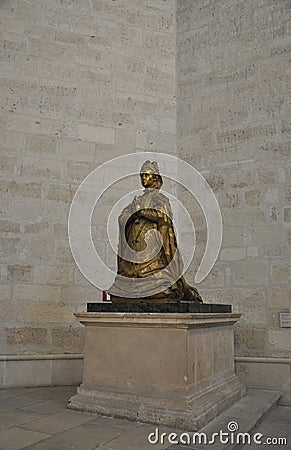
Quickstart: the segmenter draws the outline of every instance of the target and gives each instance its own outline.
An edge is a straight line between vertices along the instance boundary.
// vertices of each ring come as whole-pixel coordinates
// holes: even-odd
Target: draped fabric
[[[172,219],[173,215],[168,198],[157,189],[146,189],[143,195],[135,198],[122,212],[119,217],[119,238],[118,261],[118,270],[114,285],[108,290],[113,295],[130,298],[136,296],[144,298],[151,297],[168,297],[174,299],[192,299],[191,289],[181,275],[183,271],[183,262],[178,250]],[[138,254],[142,252],[143,258],[138,262],[129,261],[132,249]],[[152,230],[160,232],[151,234],[151,246],[147,244],[147,233]],[[158,248],[162,247],[155,256],[150,259],[152,247]],[[196,289],[192,288],[198,296]]]

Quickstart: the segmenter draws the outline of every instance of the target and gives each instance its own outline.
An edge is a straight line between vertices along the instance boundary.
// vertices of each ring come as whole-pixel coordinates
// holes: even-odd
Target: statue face
[[[149,187],[153,186],[155,179],[155,175],[150,172],[144,172],[140,174],[142,186],[146,188],[151,188]]]

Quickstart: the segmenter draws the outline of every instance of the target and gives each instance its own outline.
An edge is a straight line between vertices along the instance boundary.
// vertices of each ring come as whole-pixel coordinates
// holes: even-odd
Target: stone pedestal
[[[78,389],[77,394],[71,398],[68,405],[70,409],[93,412],[111,416],[193,430],[197,430],[241,397],[242,389],[234,372],[233,327],[240,315],[228,313],[149,313],[94,312],[75,315],[86,328],[85,340],[83,382]]]

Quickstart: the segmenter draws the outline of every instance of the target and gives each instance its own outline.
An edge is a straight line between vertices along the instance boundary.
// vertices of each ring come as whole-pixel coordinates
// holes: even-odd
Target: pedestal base
[[[75,396],[70,399],[68,408],[112,416],[192,430],[197,430],[241,397],[242,390],[234,371],[233,342],[233,325],[238,319],[240,315],[227,313],[85,313],[76,315],[80,322],[86,326],[83,381]]]

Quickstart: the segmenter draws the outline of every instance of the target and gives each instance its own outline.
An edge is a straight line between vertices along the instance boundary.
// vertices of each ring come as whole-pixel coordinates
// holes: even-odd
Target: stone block
[[[62,174],[62,161],[52,160],[30,159],[26,158],[26,160],[21,163],[19,168],[21,177],[35,178],[52,179],[60,179]]]
[[[271,349],[282,351],[290,352],[291,350],[290,329],[286,328],[285,329],[277,330],[269,330],[268,335],[268,341],[270,345]]]
[[[216,288],[225,284],[225,271],[224,267],[220,266],[220,268],[218,265],[212,269],[209,275],[205,278],[201,284],[201,287],[209,287],[211,286]],[[192,279],[194,278],[192,275]]]
[[[8,281],[21,282],[31,281],[32,270],[32,266],[18,265],[8,265],[7,268],[7,279]]]
[[[91,285],[89,282],[79,270],[78,268],[75,268],[74,273],[74,282],[76,286],[83,286],[90,287]],[[97,300],[95,301],[99,301],[100,293],[97,289]]]
[[[91,48],[87,46],[87,47],[76,48],[76,60],[79,64],[91,66],[97,66],[99,69],[100,65],[101,55],[100,50],[99,50],[95,48]]]
[[[20,449],[22,445],[29,446],[33,444],[36,444],[41,441],[50,437],[49,434],[41,433],[33,431],[20,427],[12,427],[8,430],[5,430],[0,433],[1,444],[7,448],[16,449]],[[13,441],[13,447],[10,446]]]
[[[83,369],[83,358],[77,359],[68,359],[64,360],[56,359],[52,361],[52,385],[62,385],[69,386],[78,385],[82,381]]]
[[[33,154],[36,155],[43,155],[47,157],[51,155],[55,155],[56,151],[56,139],[48,136],[39,136],[35,135],[37,136],[31,136],[29,140],[28,141],[28,152]]]
[[[15,14],[17,18],[34,23],[36,21],[40,21],[42,18],[42,9],[40,5],[36,4],[32,4],[20,3],[22,4],[17,4],[15,10]]]
[[[84,180],[92,171],[92,164],[87,163],[83,162],[71,162],[67,164],[66,173],[66,178],[75,182],[79,181],[80,182]]]
[[[222,248],[226,247],[235,246],[240,246],[241,244],[241,235],[242,235],[240,227],[232,227],[224,226],[222,242]]]
[[[107,84],[108,84],[113,81],[112,80],[112,76],[110,72],[109,71],[101,70],[100,68],[96,67],[81,66],[80,69],[80,79],[85,82],[90,83],[97,82],[101,82]]]
[[[68,304],[78,303],[82,302],[87,301],[93,301],[91,302],[97,301],[98,292],[96,287],[91,285],[92,286],[85,287],[81,286],[77,286],[71,285],[73,286],[66,286],[62,287],[62,300]]]
[[[78,394],[70,399],[68,406],[72,409],[98,412],[113,416],[117,414],[122,417],[153,423],[157,423],[192,430],[198,429],[220,411],[230,405],[234,398],[240,398],[240,388],[234,373],[232,330],[231,323],[239,317],[233,314],[189,314],[87,313],[77,315],[81,323],[85,324],[85,349],[83,383],[78,389]],[[213,345],[218,339],[221,347]],[[111,352],[106,350],[110,341]],[[133,351],[138,344],[139,352]],[[205,359],[206,354],[211,356]]]
[[[280,405],[290,406],[291,404],[291,380],[289,379],[285,385],[284,385],[282,393],[282,396],[280,400]]]
[[[22,300],[18,305],[16,314],[14,316],[20,324],[25,323],[25,324],[36,323],[42,326],[46,324],[53,323],[62,323],[60,324],[70,323],[74,322],[74,318],[73,314],[74,308],[70,306],[66,306],[60,305],[56,302],[48,303],[43,302],[37,303],[26,303]]]
[[[16,233],[20,233],[20,223],[10,221],[6,220],[2,220],[1,222],[0,220],[0,230],[1,234],[7,234],[11,233],[12,234]]]
[[[237,349],[238,353],[244,352],[251,350],[251,351],[256,349],[262,351],[264,351],[267,343],[268,333],[267,329],[259,326],[249,326],[244,328],[238,325],[235,329],[235,345]]]
[[[146,150],[148,151],[152,151],[163,152],[169,154],[175,155],[176,141],[176,140],[173,133],[173,135],[161,133],[152,132],[148,132],[147,134],[146,132]]]
[[[19,244],[19,251],[22,259],[30,263],[39,263],[42,261],[51,261],[53,254],[54,243],[52,237],[44,235],[39,237],[35,237],[38,235],[30,235],[30,239],[25,239],[23,238]]]
[[[62,209],[60,205],[53,201],[46,200],[42,200],[41,204],[40,205],[40,209],[38,217],[43,221],[56,222],[60,221],[62,217]]]
[[[158,79],[156,80],[150,79],[146,79],[143,84],[144,90],[147,95],[151,95],[153,96],[160,95],[167,98],[171,98],[174,97],[175,93],[175,85],[173,80],[162,80]]]
[[[59,79],[68,82],[68,81],[73,82],[77,82],[78,80],[78,67],[76,63],[70,63],[62,61],[58,61],[56,60],[52,62],[52,74],[53,72],[52,78],[55,79]],[[82,39],[82,37],[79,38]]]
[[[254,246],[249,246],[247,249],[247,256],[250,257],[257,257],[259,255],[259,251],[258,247]]]
[[[59,238],[67,238],[68,236],[68,226],[67,224],[57,223],[53,225],[53,232],[54,236],[58,237]]]
[[[230,191],[231,192],[226,192],[220,193],[217,195],[219,203],[222,208],[234,208],[238,207],[240,203],[240,199],[238,194]]]
[[[13,323],[15,320],[15,309],[14,305],[10,302],[10,298],[9,297],[9,302],[2,301],[6,299],[3,299],[1,302],[1,320],[2,324],[6,324]]]
[[[44,77],[51,77],[51,66],[50,61],[43,58],[31,55],[27,56],[29,55],[25,54],[18,54],[14,56],[13,62],[9,61],[9,70],[7,70],[15,73],[17,71],[29,72],[30,76],[37,78],[39,77],[43,78]],[[8,61],[7,64],[8,67]]]
[[[0,361],[0,386],[1,388],[4,386],[4,382],[5,366],[5,361],[1,360]]]
[[[233,263],[231,269],[231,274],[233,281],[236,285],[259,285],[267,283],[268,271],[268,266],[265,262],[260,260],[256,261],[251,260],[247,262],[242,262],[238,261]]]
[[[252,190],[245,192],[244,196],[245,198],[246,204],[252,206],[256,206],[260,204],[261,202],[262,197],[262,193],[258,190]]]
[[[8,130],[13,130],[20,131],[26,133],[37,134],[41,134],[48,135],[50,132],[52,126],[51,121],[45,118],[29,118],[25,116],[17,115],[11,113],[7,116],[9,116],[9,120],[7,126]]]
[[[28,386],[47,385],[51,384],[51,360],[43,360],[41,364],[39,364],[39,361],[15,361],[9,361],[9,364],[6,365],[6,371],[5,375],[6,381],[6,387]]]
[[[95,145],[94,143],[77,140],[60,140],[59,150],[60,154],[64,160],[75,161],[81,162],[82,161],[90,161],[90,162],[94,160],[95,150]]]
[[[0,300],[4,302],[9,302],[11,299],[11,287],[8,285],[1,284],[0,287]]]
[[[262,170],[258,172],[258,178],[260,183],[266,185],[276,185],[279,177],[279,174],[277,170],[273,169],[270,170],[268,169],[264,170]]]
[[[55,185],[52,185],[48,186],[47,195],[47,199],[50,200],[60,202],[71,203],[74,195],[77,188],[77,186],[69,184],[65,185],[59,184]]]
[[[284,209],[284,214],[283,218],[284,222],[291,223],[291,207],[287,207],[285,208]]]
[[[246,298],[245,302],[240,302],[238,306],[238,310],[244,318],[244,323],[252,326],[261,327],[268,326],[269,317],[268,312],[265,306],[265,297],[266,296],[262,295],[260,300],[252,300],[252,297]]]
[[[0,158],[0,172],[3,176],[5,174],[9,175],[13,174],[16,161],[16,158],[12,156],[1,155]]]
[[[236,260],[245,259],[246,255],[246,251],[245,248],[241,247],[231,247],[227,248],[223,248],[220,253],[220,259],[223,261],[232,261]]]
[[[210,187],[215,191],[217,191],[223,188],[225,184],[225,180],[222,176],[218,175],[208,175],[207,174],[206,179]]]
[[[75,53],[74,45],[70,44],[63,43],[57,42],[49,42],[48,40],[33,38],[31,38],[30,45],[30,53],[36,56],[41,56],[46,55],[47,58],[52,59],[58,59],[66,61],[74,61]]]
[[[24,226],[24,233],[27,234],[47,234],[45,235],[51,234],[52,228],[51,224],[47,222],[41,222],[37,223],[33,223],[25,225]]]
[[[87,86],[82,86],[78,87],[77,94],[77,101],[80,101],[85,108],[91,108],[96,109],[96,103],[100,103],[101,106],[106,109],[111,107],[112,103],[112,86],[104,84],[102,85],[97,84],[93,86],[91,84],[89,90]],[[111,139],[110,130],[94,130],[95,127],[89,131],[87,127],[90,125],[78,125],[80,138],[84,134],[88,137],[81,140],[86,140],[91,142],[95,142],[97,132],[98,139],[102,138],[107,140],[105,143],[110,143],[107,139]],[[92,134],[93,132],[94,140],[88,139],[89,135],[92,139]],[[100,142],[99,139],[97,142]]]
[[[126,92],[127,93],[119,92],[116,97],[116,104],[119,109],[124,110],[129,112],[133,110],[136,111],[141,111],[145,114],[156,114],[158,109],[158,102],[156,98],[148,95],[143,95],[134,93],[130,93]],[[157,117],[156,120],[157,122]]]
[[[36,284],[51,285],[57,284],[63,285],[72,283],[73,279],[73,271],[74,271],[73,267],[69,267],[60,265],[61,266],[36,265],[34,272],[34,277]]]
[[[266,245],[270,244],[273,245],[277,245],[282,243],[284,238],[283,229],[281,225],[279,224],[270,224],[266,225],[257,225],[254,230],[253,239],[256,244]]]
[[[53,352],[76,353],[82,353],[83,349],[84,341],[84,332],[83,328],[79,327],[75,327],[69,326],[71,327],[59,327],[51,329],[51,336],[52,346]]]
[[[6,327],[6,341],[7,345],[14,346],[21,346],[28,350],[32,347],[35,349],[39,349],[41,347],[45,347],[48,343],[48,332],[46,328],[34,327]]]
[[[166,32],[171,33],[173,29],[174,25],[173,17],[166,15],[158,15],[157,18],[157,31],[162,32]]]
[[[107,144],[114,144],[115,139],[114,138],[114,130],[113,128],[105,127],[94,127],[86,125],[79,125],[78,130],[79,134],[79,138],[83,141],[87,141],[91,142]]]
[[[55,263],[68,263],[75,264],[72,255],[68,240],[66,239],[57,239],[55,245]]]
[[[0,22],[1,30],[3,30],[5,32],[9,32],[22,34],[24,30],[24,25],[23,21],[19,20],[17,20],[14,18],[5,16],[1,16],[3,17],[0,17]]]
[[[262,389],[277,390],[283,387],[286,383],[290,376],[289,372],[290,370],[290,366],[274,359],[270,358],[269,362],[259,358],[239,358],[236,362],[236,372],[242,383],[251,389]]]
[[[271,124],[269,125],[259,125],[255,127],[248,127],[243,129],[239,129],[228,131],[222,131],[218,132],[217,137],[217,142],[221,144],[222,143],[229,143],[247,140],[248,139],[253,139],[259,137],[271,136],[275,134],[276,130],[275,129],[275,125]]]
[[[173,119],[161,119],[160,122],[160,131],[163,133],[167,133],[174,134],[176,130],[176,121]]]
[[[1,254],[3,258],[10,258],[14,256],[17,252],[18,245],[20,241],[20,238],[17,238],[8,237],[4,238],[0,238],[0,248]]]
[[[15,198],[22,198],[26,197],[31,198],[41,198],[42,194],[42,186],[40,183],[30,182],[27,183],[23,182],[19,182],[7,180],[1,180],[0,183],[1,190],[2,190],[10,194]]]
[[[21,152],[25,151],[26,147],[26,135],[22,133],[16,132],[7,131],[2,134],[2,140],[1,145],[2,143],[3,147],[8,149],[12,151],[13,152]]]
[[[281,283],[282,282],[288,282],[290,274],[289,272],[289,268],[282,264],[273,264],[271,268],[271,276],[273,281]]]
[[[34,284],[35,285],[20,284],[15,286],[14,291],[14,301],[21,301],[26,302],[24,301],[39,302],[47,302],[53,304],[61,300],[61,294],[59,286],[40,285]]]

